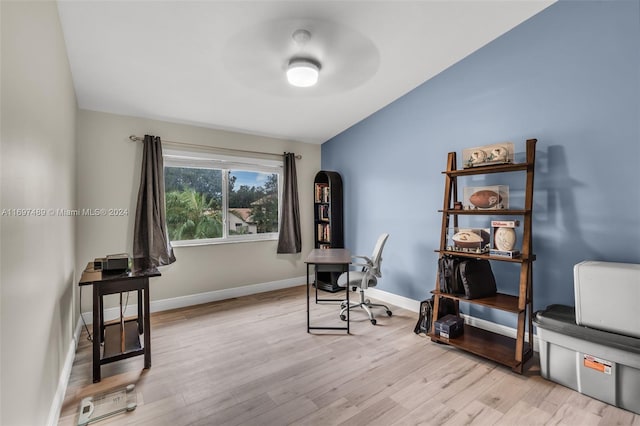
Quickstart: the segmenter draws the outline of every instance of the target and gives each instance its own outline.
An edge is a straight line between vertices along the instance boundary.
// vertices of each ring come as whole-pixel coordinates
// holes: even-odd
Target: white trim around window
[[[163,150],[163,156],[165,171],[165,185],[171,184],[168,179],[173,181],[171,177],[167,177],[167,168],[214,170],[221,171],[220,182],[220,192],[216,198],[216,202],[220,204],[220,211],[209,209],[200,216],[217,224],[221,221],[221,237],[194,237],[193,228],[187,238],[181,239],[177,235],[185,235],[177,230],[175,223],[178,216],[170,217],[173,211],[167,203],[167,222],[171,244],[175,247],[232,243],[271,240],[277,240],[280,217],[283,170],[282,161],[267,159],[222,155],[209,152],[178,150],[169,148]],[[277,174],[277,204],[273,206],[272,196],[267,195],[253,202],[252,206],[229,208],[229,174],[239,175],[242,171],[250,174]],[[255,209],[261,204],[265,204],[263,219],[253,220],[253,215],[260,215]],[[274,227],[274,207],[277,215],[276,232],[260,232],[261,227],[268,231]],[[233,233],[229,228],[234,226],[239,230],[237,234]],[[267,187],[253,186],[259,191],[264,191]],[[173,191],[170,187],[166,187],[166,195]],[[233,210],[237,213],[230,217],[229,210]],[[199,230],[196,234],[200,235],[204,232]],[[193,226],[193,220],[188,223]],[[217,215],[218,219],[211,219]]]

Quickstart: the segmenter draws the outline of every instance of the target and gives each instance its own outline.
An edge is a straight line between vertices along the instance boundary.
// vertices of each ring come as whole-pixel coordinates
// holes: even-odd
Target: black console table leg
[[[139,289],[137,292],[138,296],[138,332],[139,334],[143,334],[145,330],[145,326],[147,326],[139,319],[143,318],[143,290]]]
[[[139,310],[139,324],[141,322],[140,318],[144,318],[144,363],[145,369],[151,368],[151,355],[150,332],[150,313],[149,290],[149,282],[148,278],[145,278],[144,289],[139,291],[144,293],[144,310]]]
[[[102,310],[101,301],[102,298],[99,292],[98,286],[93,286],[93,360],[93,382],[95,383],[100,382],[101,379],[100,346],[103,334],[102,333],[101,320],[102,316],[101,314]]]

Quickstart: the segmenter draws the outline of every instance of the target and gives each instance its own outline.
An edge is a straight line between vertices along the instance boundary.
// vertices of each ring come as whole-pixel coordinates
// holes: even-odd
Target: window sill
[[[266,237],[260,238],[260,237],[248,239],[228,239],[217,241],[208,240],[204,241],[181,241],[171,242],[172,248],[192,247],[199,246],[222,245],[229,244],[246,243],[250,243],[270,241],[278,241],[278,235],[273,237]]]

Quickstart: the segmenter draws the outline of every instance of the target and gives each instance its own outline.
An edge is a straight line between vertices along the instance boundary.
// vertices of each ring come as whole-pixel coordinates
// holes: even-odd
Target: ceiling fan
[[[327,95],[352,89],[364,83],[376,74],[380,61],[378,49],[371,40],[359,32],[336,22],[322,19],[283,19],[266,21],[235,34],[228,40],[222,53],[222,60],[225,67],[239,83],[250,88],[281,96],[311,96]],[[302,75],[303,80],[294,80],[299,84],[289,83],[288,74]],[[315,80],[317,84],[310,84]]]

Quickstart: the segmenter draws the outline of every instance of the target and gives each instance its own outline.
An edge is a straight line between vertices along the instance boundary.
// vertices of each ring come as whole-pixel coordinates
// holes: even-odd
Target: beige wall
[[[279,153],[292,151],[303,156],[297,163],[304,249],[300,255],[277,255],[275,241],[268,241],[176,248],[177,263],[162,269],[163,276],[152,281],[151,299],[160,300],[300,277],[305,273],[304,257],[312,247],[312,181],[320,166],[320,146],[189,126],[88,111],[78,111],[56,5],[53,1],[23,2],[0,1],[2,67],[1,84],[0,209],[39,209],[40,216],[13,216],[6,214],[0,217],[0,418],[1,425],[43,425],[56,420],[68,372],[75,348],[73,336],[78,319],[77,298],[79,275],[88,261],[105,254],[131,251],[135,202],[139,181],[142,145],[128,140],[129,135],[155,134],[167,139],[206,145]],[[58,211],[85,208],[125,208],[130,215],[122,217],[62,216]],[[88,290],[83,296],[82,311],[92,309]]]
[[[74,219],[47,214],[50,208],[75,208],[75,124],[77,109],[69,66],[55,2],[13,2],[2,1],[0,5],[1,23],[1,182],[0,209],[46,209],[46,216],[15,217],[6,212],[0,219],[0,337],[1,346],[0,355],[0,422],[3,426],[24,425],[43,425],[58,415],[50,410],[58,405],[55,401],[66,359],[71,359],[75,346],[72,338],[74,329],[73,306],[75,251]]]
[[[132,251],[135,207],[140,175],[142,144],[128,140],[129,135],[153,134],[163,139],[217,147],[242,149],[273,153],[294,152],[304,157],[296,163],[301,207],[303,250],[299,255],[276,255],[277,241],[249,242],[174,248],[177,263],[161,268],[162,277],[152,279],[150,295],[152,301],[168,299],[255,284],[289,279],[305,275],[304,257],[312,249],[313,213],[312,189],[314,176],[320,168],[320,146],[257,136],[90,111],[80,110],[78,118],[78,140],[77,197],[79,209],[120,208],[129,210],[129,215],[121,217],[94,217],[82,216],[78,218],[77,259],[78,272],[93,258],[108,254]],[[82,312],[92,310],[88,292],[83,297]],[[114,300],[105,302],[105,306],[113,306]]]

